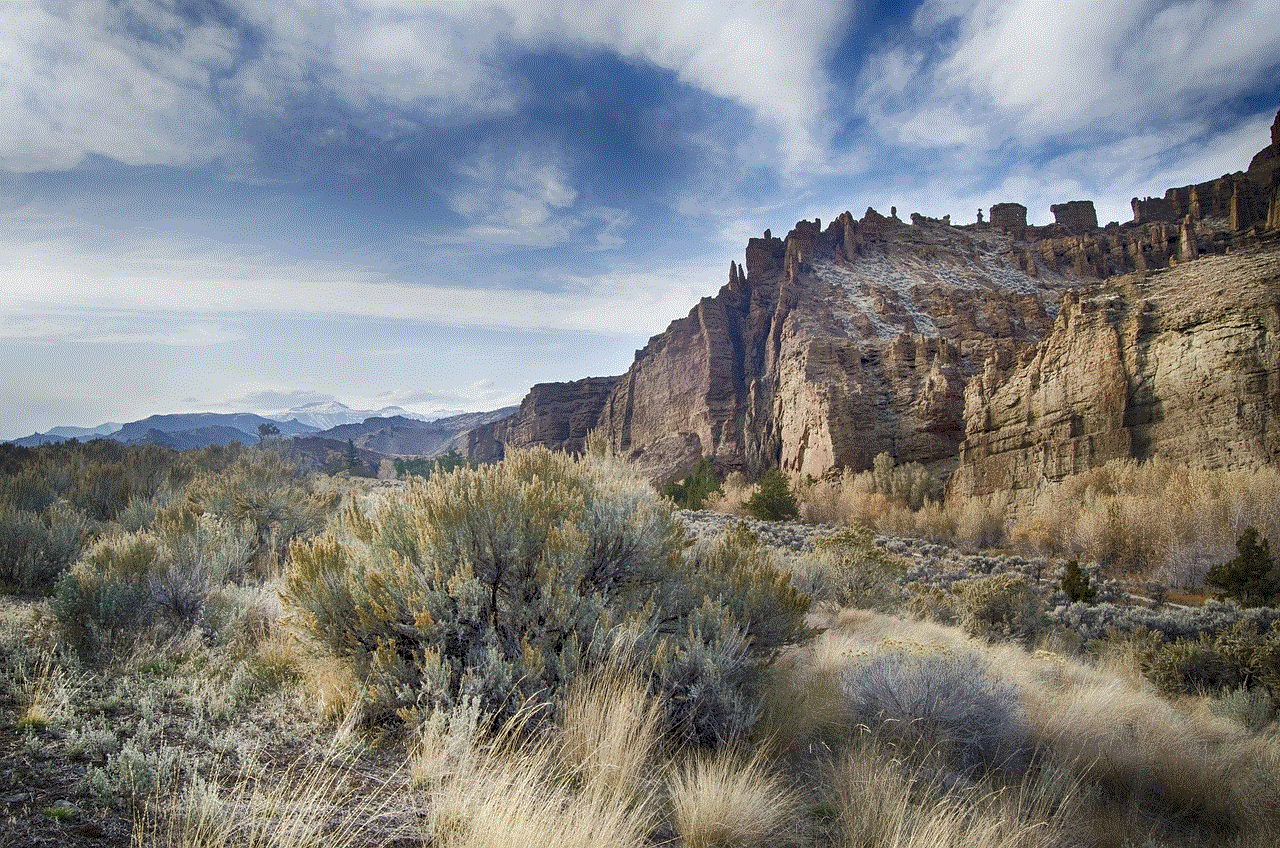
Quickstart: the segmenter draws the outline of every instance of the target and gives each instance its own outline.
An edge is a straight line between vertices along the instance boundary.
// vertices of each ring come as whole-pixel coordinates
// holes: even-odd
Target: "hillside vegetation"
[[[919,471],[878,462],[873,477],[795,486],[802,515],[848,526],[845,530],[686,515],[616,460],[516,451],[500,463],[391,484],[315,475],[261,448],[185,453],[93,443],[3,454],[4,581],[11,594],[0,597],[0,777],[8,844],[475,846],[529,845],[1058,846],[1255,846],[1280,840],[1280,645],[1271,612],[1217,604],[1191,625],[1181,611],[1143,609],[1111,579],[1122,571],[1158,575],[1194,544],[1201,581],[1231,557],[1253,564],[1276,521],[1263,474],[1208,478],[1158,464],[1113,467],[1045,494],[1035,510],[970,519],[990,543],[1027,545],[1038,557],[960,554],[935,542],[903,542],[878,533],[963,539],[967,506],[942,503]],[[1108,517],[1118,551],[1151,539],[1148,560],[1107,559],[1089,515]],[[1126,503],[1168,496],[1144,536]],[[712,501],[748,503],[749,487],[730,481]],[[1086,507],[1068,522],[1064,505],[1074,498]],[[1246,523],[1260,532],[1237,550]]]

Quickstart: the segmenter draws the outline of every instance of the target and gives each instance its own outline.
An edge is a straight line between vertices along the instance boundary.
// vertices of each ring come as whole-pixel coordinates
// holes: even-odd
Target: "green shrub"
[[[1076,560],[1070,560],[1066,565],[1064,575],[1061,582],[1062,590],[1068,595],[1072,602],[1080,602],[1091,603],[1096,599],[1097,591],[1090,579],[1080,568]]]
[[[51,504],[41,515],[0,506],[0,583],[27,592],[51,593],[57,579],[78,557],[91,531],[90,523],[81,514],[64,502]]]
[[[1220,695],[1234,690],[1260,688],[1268,693],[1273,704],[1280,705],[1280,632],[1272,628],[1263,634],[1254,623],[1240,620],[1215,634],[1206,634],[1194,639],[1179,639],[1169,643],[1152,645],[1144,653],[1141,663],[1144,674],[1165,694],[1170,696],[1207,694]]]
[[[162,555],[159,541],[149,533],[130,533],[105,537],[95,542],[76,565],[57,583],[53,608],[64,635],[73,647],[85,658],[97,657],[109,648],[123,633],[134,634],[151,621],[148,600],[150,575]]]
[[[1221,590],[1223,594],[1238,599],[1244,606],[1263,606],[1277,592],[1277,585],[1270,575],[1274,565],[1268,540],[1262,537],[1259,542],[1259,532],[1250,525],[1236,542],[1238,553],[1236,558],[1212,567],[1205,578],[1208,584]]]
[[[686,554],[684,532],[669,502],[657,497],[646,483],[611,467],[541,450],[514,452],[498,465],[433,474],[369,517],[349,503],[339,529],[293,546],[282,598],[311,636],[336,656],[347,659],[365,686],[369,717],[416,720],[434,709],[451,709],[471,698],[499,722],[524,709],[552,719],[569,682],[625,655],[646,671],[655,690],[663,692],[671,730],[709,744],[740,737],[755,719],[750,679],[778,646],[798,636],[807,602],[769,562],[767,552],[725,542],[713,549],[697,547]]]
[[[920,510],[926,502],[941,500],[942,485],[938,479],[921,464],[916,461],[897,466],[893,457],[887,452],[883,452],[874,457],[872,469],[868,472],[871,478],[871,490],[916,511]]]
[[[794,567],[793,578],[800,589],[814,600],[829,601],[841,607],[851,606],[882,611],[892,611],[901,608],[905,597],[900,582],[906,570],[904,562],[875,545],[872,532],[864,527],[854,525],[817,541],[816,552]]]
[[[664,495],[671,498],[679,508],[693,510],[702,510],[708,497],[721,489],[720,482],[716,475],[714,463],[707,459],[702,459],[693,474],[685,476],[681,481],[670,483],[664,490]]]
[[[209,592],[223,583],[232,569],[242,563],[249,549],[249,533],[210,516],[181,511],[160,517],[152,530],[118,533],[98,539],[56,585],[53,609],[67,641],[86,659],[103,658],[118,648],[127,648],[152,631],[159,634],[183,632],[200,622]]]
[[[747,512],[756,519],[767,521],[780,521],[798,518],[799,510],[797,501],[786,478],[779,469],[774,468],[766,471],[760,477],[757,490],[748,500],[745,505]]]
[[[1027,646],[1032,645],[1043,626],[1044,616],[1043,604],[1025,578],[1019,575],[1005,573],[958,581],[952,587],[960,626],[973,636],[990,641],[1015,640]]]

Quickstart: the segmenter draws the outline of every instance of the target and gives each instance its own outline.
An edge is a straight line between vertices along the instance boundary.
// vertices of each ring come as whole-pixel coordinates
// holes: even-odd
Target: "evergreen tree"
[[[1258,531],[1250,525],[1236,542],[1238,556],[1233,560],[1214,566],[1207,575],[1207,583],[1221,590],[1223,594],[1234,597],[1246,606],[1263,606],[1276,591],[1276,585],[1270,575],[1274,565],[1268,540],[1263,536],[1260,542]]]

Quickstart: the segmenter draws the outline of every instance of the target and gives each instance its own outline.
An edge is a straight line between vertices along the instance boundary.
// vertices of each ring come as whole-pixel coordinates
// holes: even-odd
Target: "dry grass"
[[[519,744],[520,728],[509,728],[495,740],[467,739],[465,718],[460,728],[451,722],[440,723],[424,740],[413,768],[414,782],[428,791],[424,838],[432,845],[448,848],[514,848],[536,842],[570,848],[642,847],[656,822],[655,796],[640,789],[644,775],[634,783],[608,765],[604,768],[588,768],[586,775],[565,768],[564,750],[555,739]],[[623,755],[633,763],[644,758],[633,749]]]
[[[1205,470],[1156,458],[1148,461],[1114,460],[1099,468],[1012,497],[1003,491],[982,497],[950,497],[943,502],[913,499],[911,494],[924,484],[907,474],[904,492],[876,481],[872,470],[797,486],[802,516],[806,521],[869,527],[883,534],[925,539],[968,549],[1013,545],[1028,552],[1095,561],[1116,571],[1184,589],[1201,589],[1210,566],[1235,556],[1234,544],[1246,527],[1253,526],[1277,548],[1280,543],[1280,469],[1269,467],[1252,470]]]
[[[721,484],[720,489],[709,494],[705,502],[705,508],[712,511],[743,517],[748,517],[746,506],[747,502],[757,490],[757,486],[748,482],[741,472],[734,471],[729,474]]]
[[[1097,469],[1041,488],[1019,512],[1017,522],[1009,528],[1010,538],[1021,546],[1059,555],[1086,558],[1170,585],[1194,590],[1202,587],[1208,568],[1235,555],[1235,542],[1247,527],[1253,526],[1275,546],[1280,540],[1280,469],[1269,467],[1252,470],[1203,470],[1154,458],[1148,462],[1112,461]]]
[[[344,848],[389,842],[406,829],[393,823],[408,816],[392,816],[392,805],[404,797],[394,786],[382,785],[383,791],[356,791],[353,774],[320,761],[300,765],[264,780],[242,773],[228,789],[201,778],[193,779],[175,800],[159,800],[136,818],[132,844],[141,848],[319,848]]]
[[[726,751],[713,755],[696,755],[668,777],[671,808],[677,831],[688,848],[749,848],[767,843],[795,815],[797,804],[795,796],[780,777],[770,772],[762,752],[746,759]]]
[[[815,737],[840,754],[828,783],[849,845],[1140,845],[1150,836],[1163,845],[1213,844],[1226,846],[1274,844],[1280,823],[1280,736],[1252,732],[1234,721],[1213,714],[1206,698],[1169,702],[1152,691],[1135,665],[1135,656],[1118,650],[1094,665],[1044,651],[1029,652],[1009,643],[992,646],[972,640],[957,629],[930,622],[915,622],[862,610],[847,610],[825,617],[826,630],[809,645],[786,654],[775,678],[779,703],[787,703],[785,691],[805,714],[789,723],[775,719],[772,725],[779,742],[794,751]],[[1028,770],[983,776],[957,797],[955,780],[939,769],[925,733],[920,735],[924,749],[902,746],[900,736],[872,726],[851,736],[841,702],[831,693],[842,672],[886,653],[910,656],[917,652],[979,653],[1006,684],[1014,687],[1021,707],[1019,727],[1036,749]],[[963,823],[963,839],[948,830]]]
[[[1077,787],[1052,772],[1036,772],[1012,787],[976,786],[970,789],[946,791],[909,775],[891,755],[872,741],[848,751],[832,767],[829,780],[843,835],[841,848],[1046,848],[1069,845],[1078,806]]]
[[[558,755],[561,765],[581,783],[582,792],[624,805],[641,803],[651,790],[651,780],[660,748],[660,725],[663,717],[662,704],[650,696],[638,682],[622,673],[603,675],[574,687],[567,695],[558,743]]]

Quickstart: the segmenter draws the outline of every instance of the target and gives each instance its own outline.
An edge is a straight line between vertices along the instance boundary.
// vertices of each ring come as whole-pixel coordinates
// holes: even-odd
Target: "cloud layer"
[[[490,399],[518,396],[530,382],[624,369],[632,349],[718,286],[749,235],[872,205],[971,221],[972,210],[1006,200],[1023,202],[1040,223],[1054,201],[1093,198],[1103,220],[1128,218],[1128,200],[1241,168],[1262,144],[1280,98],[1280,33],[1272,0],[882,2],[580,2],[332,0],[301,4],[262,0],[48,0],[0,5],[0,355],[27,424],[57,407],[39,387],[80,379],[52,351],[91,351],[104,368],[144,360],[169,374],[159,383],[101,374],[143,397],[237,397],[267,391],[412,397]],[[392,375],[377,381],[324,345],[345,344]],[[393,358],[446,349],[428,380]],[[67,391],[66,409],[94,409],[91,387]],[[274,360],[242,364],[236,349],[273,349]]]

